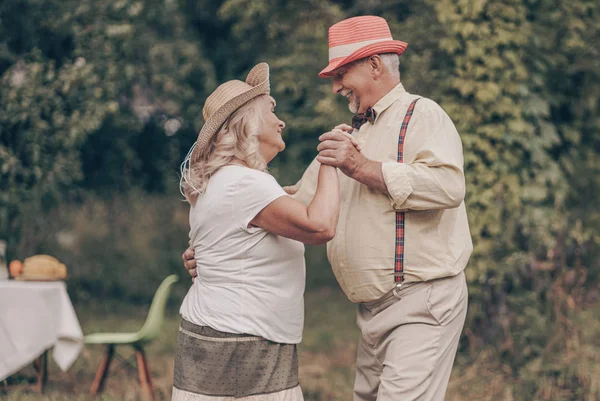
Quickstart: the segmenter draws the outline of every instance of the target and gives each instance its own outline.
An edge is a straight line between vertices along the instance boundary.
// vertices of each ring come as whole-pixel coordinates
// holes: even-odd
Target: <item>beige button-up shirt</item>
[[[340,216],[335,238],[327,244],[328,258],[338,282],[349,299],[354,302],[364,302],[378,299],[394,287],[394,267],[396,228],[396,211],[405,211],[405,233],[404,262],[405,282],[424,281],[456,275],[464,269],[473,250],[464,201],[465,187],[461,139],[452,121],[439,105],[430,99],[422,98],[417,103],[404,140],[403,163],[397,163],[398,139],[401,125],[409,105],[418,96],[407,93],[401,83],[399,84],[375,104],[376,119],[373,124],[367,122],[354,134],[361,146],[362,152],[368,159],[382,162],[382,173],[390,195],[380,193],[340,173]],[[315,159],[299,181],[294,198],[308,205],[315,195],[319,165]]]

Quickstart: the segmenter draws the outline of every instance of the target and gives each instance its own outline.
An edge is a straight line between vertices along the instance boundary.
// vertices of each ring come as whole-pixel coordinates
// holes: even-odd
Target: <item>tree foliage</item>
[[[91,0],[5,0],[0,5],[0,237],[8,237],[13,248],[24,245],[18,234],[33,210],[45,210],[74,191],[109,200],[118,193],[154,192],[176,198],[177,167],[202,124],[201,109],[207,95],[222,81],[241,78],[255,63],[266,61],[271,65],[272,93],[278,102],[278,114],[286,123],[286,150],[271,167],[283,185],[294,182],[316,153],[317,135],[350,118],[345,102],[332,95],[329,83],[316,76],[327,60],[327,30],[330,25],[349,16],[371,14],[386,17],[394,37],[410,43],[401,60],[401,79],[409,91],[437,100],[454,120],[464,144],[468,213],[475,249],[467,270],[471,297],[467,334],[472,348],[492,343],[516,373],[542,356],[552,331],[568,330],[561,319],[598,300],[600,217],[596,199],[600,197],[600,127],[599,2],[592,0],[470,0],[382,1],[144,0],[95,1]],[[311,249],[307,256],[315,271],[327,269],[323,251]]]

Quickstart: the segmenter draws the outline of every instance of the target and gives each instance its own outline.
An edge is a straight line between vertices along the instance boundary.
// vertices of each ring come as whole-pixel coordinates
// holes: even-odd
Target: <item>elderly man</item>
[[[465,186],[461,140],[450,118],[434,101],[408,93],[400,82],[399,58],[408,44],[393,40],[386,20],[373,16],[362,16],[341,21],[329,29],[329,64],[318,76],[333,79],[332,92],[347,97],[351,111],[356,114],[351,127],[342,124],[320,137],[319,154],[296,185],[287,189],[292,196],[308,204],[314,195],[320,162],[340,169],[340,215],[336,237],[327,244],[328,258],[340,286],[351,301],[358,304],[357,322],[361,333],[357,353],[354,401],[444,400],[467,309],[467,288],[463,271],[470,257],[472,245],[464,202]],[[184,255],[185,266],[194,274],[195,262],[189,249]],[[341,130],[352,132],[359,145],[359,151]]]

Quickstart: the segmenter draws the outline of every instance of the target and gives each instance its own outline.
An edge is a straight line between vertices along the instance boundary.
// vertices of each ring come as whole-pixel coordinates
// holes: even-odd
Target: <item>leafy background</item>
[[[288,148],[271,165],[272,172],[283,185],[295,182],[315,155],[318,135],[351,117],[343,100],[334,98],[329,83],[316,76],[327,60],[327,28],[345,17],[368,14],[385,17],[395,37],[410,43],[401,60],[401,78],[407,90],[436,100],[452,116],[464,143],[468,214],[475,248],[467,270],[471,303],[458,359],[477,366],[483,355],[513,380],[509,386],[516,399],[599,400],[600,394],[599,342],[598,329],[600,256],[599,212],[600,94],[600,3],[592,0],[426,0],[418,2],[403,0],[336,1],[192,0],[4,0],[0,4],[0,237],[8,241],[8,259],[22,259],[36,253],[52,253],[67,264],[69,292],[76,306],[104,300],[145,304],[151,298],[156,284],[171,271],[184,276],[180,256],[187,243],[187,207],[178,191],[178,167],[202,123],[201,111],[205,98],[222,81],[243,77],[256,62],[267,61],[271,67],[273,96],[278,100],[278,114],[288,124],[284,133]],[[308,291],[337,287],[322,247],[307,247]],[[173,304],[179,302],[186,291],[180,287]]]

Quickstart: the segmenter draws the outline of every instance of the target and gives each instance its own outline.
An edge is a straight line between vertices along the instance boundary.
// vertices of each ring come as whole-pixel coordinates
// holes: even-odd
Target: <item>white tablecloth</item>
[[[31,282],[8,280],[0,280],[0,381],[31,363],[46,350],[53,347],[53,358],[62,371],[66,371],[77,358],[83,347],[83,334],[72,304],[66,290],[66,285],[63,281],[51,282]]]

